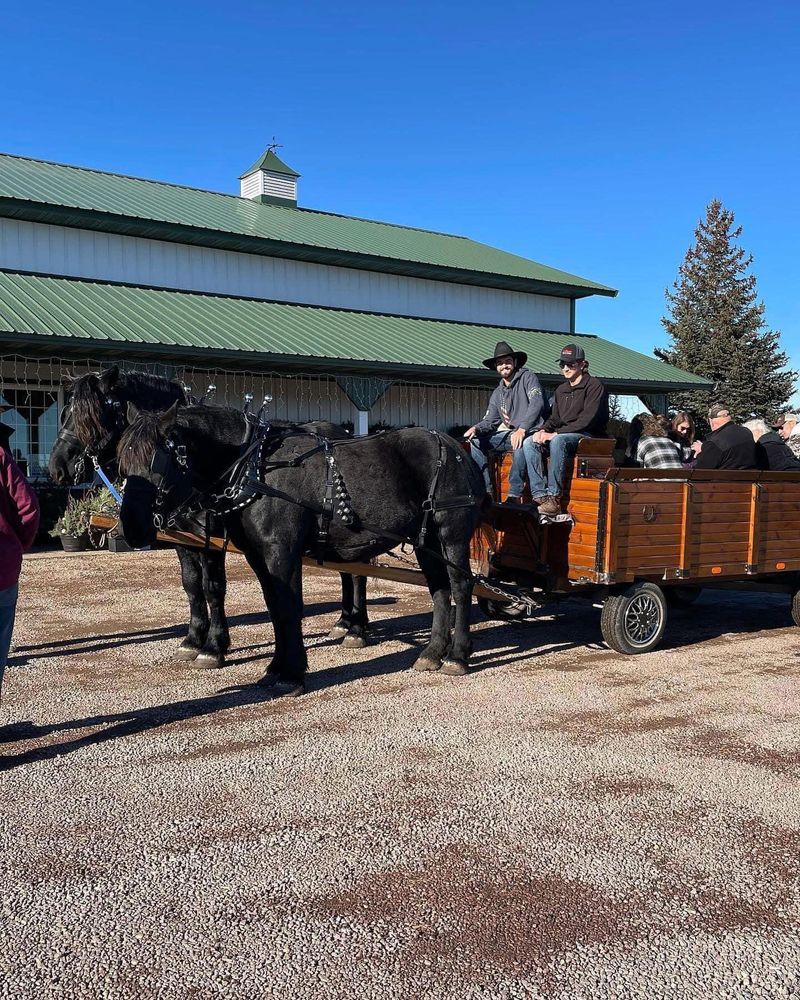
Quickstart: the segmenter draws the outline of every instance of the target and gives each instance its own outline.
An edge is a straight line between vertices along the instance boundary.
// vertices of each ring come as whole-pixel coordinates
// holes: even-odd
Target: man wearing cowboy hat
[[[555,515],[561,513],[561,497],[564,491],[566,473],[569,462],[576,452],[580,438],[605,435],[609,418],[608,393],[602,383],[588,372],[588,365],[583,347],[570,343],[561,350],[558,362],[565,381],[557,387],[553,401],[553,410],[541,429],[525,442],[524,450],[532,495],[542,514]],[[549,449],[548,469],[545,477],[543,450]]]
[[[537,376],[524,366],[528,358],[524,352],[514,351],[506,341],[497,342],[493,356],[482,361],[485,367],[496,370],[500,377],[500,383],[492,393],[484,418],[465,432],[464,437],[470,441],[472,457],[482,470],[491,494],[487,465],[488,449],[501,452],[513,451],[512,467],[509,478],[509,494],[505,502],[521,502],[524,486],[525,458],[522,446],[527,435],[542,425],[546,411],[546,402]]]

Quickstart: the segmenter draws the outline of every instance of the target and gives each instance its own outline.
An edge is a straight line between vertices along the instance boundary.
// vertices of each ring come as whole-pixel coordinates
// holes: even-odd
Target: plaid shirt
[[[677,469],[682,468],[678,446],[668,438],[647,436],[640,438],[636,452],[636,459],[644,468]]]

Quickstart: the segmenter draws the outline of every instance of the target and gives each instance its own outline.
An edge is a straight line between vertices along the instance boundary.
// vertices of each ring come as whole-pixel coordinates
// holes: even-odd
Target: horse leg
[[[341,638],[347,635],[352,627],[353,623],[354,597],[354,577],[347,573],[340,573],[342,593],[342,608],[340,617],[328,633],[328,639]]]
[[[197,658],[197,662],[220,668],[225,665],[225,655],[230,647],[230,637],[225,612],[226,581],[225,556],[223,552],[201,550],[200,558],[203,574],[203,583],[204,595],[210,611],[210,622],[205,643]]]
[[[470,619],[472,595],[472,582],[469,558],[469,550],[463,540],[465,536],[461,536],[442,543],[442,549],[446,559],[452,564],[447,567],[451,591],[454,602],[454,612],[450,647],[442,665],[442,673],[453,675],[463,675],[469,671],[469,659],[472,649],[470,634]]]
[[[177,652],[178,659],[195,660],[205,643],[209,627],[209,616],[203,589],[203,576],[199,550],[184,546],[175,546],[180,563],[182,584],[189,601],[190,617],[187,636],[180,645]]]
[[[424,550],[416,550],[417,560],[426,579],[433,602],[433,612],[430,642],[421,652],[414,664],[414,669],[422,671],[429,670],[439,670],[450,643],[450,583],[447,570],[432,553]]]
[[[302,568],[299,554],[295,557],[288,551],[269,552],[263,563],[257,567],[251,562],[259,578],[275,629],[275,655],[264,677],[256,683],[274,689],[276,694],[297,695],[304,693],[307,658],[302,635],[303,600],[302,595]]]
[[[351,612],[351,624],[342,642],[342,647],[353,648],[361,648],[367,645],[367,636],[369,624],[366,600],[367,580],[366,576],[351,576],[352,607]]]

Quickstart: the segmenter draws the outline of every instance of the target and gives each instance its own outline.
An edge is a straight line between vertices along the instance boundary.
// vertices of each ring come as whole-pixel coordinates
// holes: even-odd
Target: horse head
[[[50,455],[48,467],[51,478],[58,484],[80,481],[87,473],[85,460],[90,456],[102,464],[112,460],[121,429],[120,369],[116,366],[100,373],[90,373],[76,378],[64,377],[61,384],[71,395],[61,414],[59,431]]]
[[[77,481],[86,473],[85,460],[90,458],[105,466],[115,464],[118,441],[128,424],[127,407],[130,401],[143,410],[159,411],[176,401],[183,405],[189,401],[183,385],[162,377],[139,372],[123,372],[116,365],[104,371],[66,380],[64,386],[71,394],[69,404],[62,410],[60,431],[50,456],[49,469],[51,477],[58,483]]]
[[[167,410],[159,413],[138,410],[134,403],[129,403],[127,409],[128,427],[123,433],[118,446],[118,461],[120,472],[127,478],[120,515],[124,536],[133,547],[142,547],[155,542],[157,529],[163,526],[163,519],[177,504],[191,493],[191,484],[186,457],[186,448],[178,436],[177,423],[178,402]]]

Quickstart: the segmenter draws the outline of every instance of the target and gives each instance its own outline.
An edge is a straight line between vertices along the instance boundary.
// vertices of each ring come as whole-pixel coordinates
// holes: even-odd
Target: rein
[[[332,440],[316,432],[291,429],[287,432],[278,431],[274,436],[311,436],[319,443],[294,458],[262,462],[263,447],[270,434],[270,424],[245,413],[249,433],[243,443],[244,451],[205,492],[193,487],[185,447],[167,437],[162,446],[155,448],[150,470],[158,477],[153,523],[157,530],[174,526],[178,518],[204,510],[222,517],[243,509],[262,496],[279,499],[318,515],[317,562],[321,565],[331,523],[335,515],[347,526],[363,529],[397,544],[410,544],[415,551],[422,551],[472,583],[478,583],[502,597],[524,604],[531,613],[537,603],[521,588],[492,581],[484,575],[465,570],[425,544],[431,513],[475,506],[481,502],[472,493],[438,500],[435,494],[446,458],[441,435],[436,431],[428,431],[437,438],[438,459],[427,497],[420,506],[423,512],[422,526],[416,538],[398,534],[364,521],[353,512],[344,480],[335,460],[335,448],[358,443],[359,439]],[[321,451],[325,453],[326,473],[322,503],[299,499],[262,481],[262,476],[282,468],[296,468]],[[163,512],[169,493],[179,488],[186,491],[186,495],[166,516]],[[210,494],[210,490],[229,477],[231,481],[221,493]],[[208,516],[204,531],[208,545]],[[462,462],[463,456],[458,454],[455,461]]]

